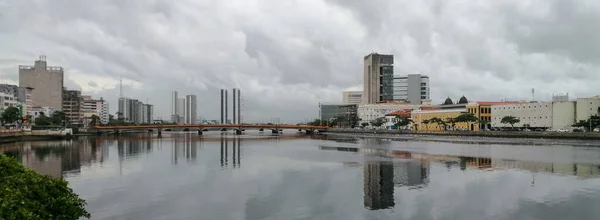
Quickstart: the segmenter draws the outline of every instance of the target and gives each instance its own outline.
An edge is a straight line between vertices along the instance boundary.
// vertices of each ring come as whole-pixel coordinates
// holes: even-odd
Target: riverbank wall
[[[33,141],[52,140],[70,139],[73,135],[69,135],[62,131],[40,130],[31,131],[11,130],[3,130],[0,133],[0,143],[7,143],[21,141]]]
[[[368,134],[395,134],[399,135],[403,134],[410,135],[444,136],[456,136],[479,137],[509,138],[546,139],[559,139],[582,140],[600,140],[600,133],[584,132],[532,132],[510,131],[427,131],[429,132],[417,131],[391,130],[376,130],[342,129],[333,128],[328,130],[326,133],[345,133]]]

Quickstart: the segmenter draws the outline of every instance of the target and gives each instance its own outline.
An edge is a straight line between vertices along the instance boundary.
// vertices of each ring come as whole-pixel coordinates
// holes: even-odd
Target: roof
[[[419,109],[424,110],[439,110],[442,108],[436,107],[427,106],[423,106]]]
[[[501,102],[479,102],[478,100],[477,104],[482,105],[498,105],[515,104],[522,104],[526,102],[517,101]]]
[[[403,109],[405,110],[400,110],[389,113],[384,116],[400,116],[408,118],[410,118],[412,110],[413,109]]]

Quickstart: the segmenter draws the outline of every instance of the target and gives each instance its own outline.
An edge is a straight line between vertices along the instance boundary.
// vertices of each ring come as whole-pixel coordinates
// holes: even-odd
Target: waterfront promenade
[[[541,132],[503,131],[428,131],[427,132],[421,131],[391,130],[379,130],[357,129],[350,129],[330,128],[326,133],[340,133],[363,134],[395,134],[416,135],[439,136],[455,136],[478,137],[512,138],[555,139],[593,140],[600,140],[600,133],[588,132]]]

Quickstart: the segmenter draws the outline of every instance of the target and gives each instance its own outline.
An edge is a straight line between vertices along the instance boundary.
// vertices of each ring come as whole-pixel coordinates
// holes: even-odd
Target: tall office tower
[[[372,53],[364,57],[364,66],[363,89],[362,104],[373,104],[384,101],[393,101],[393,65],[394,59],[393,55],[387,55]]]
[[[62,111],[63,85],[64,87],[64,71],[62,67],[47,66],[46,56],[42,55],[35,61],[34,66],[19,65],[19,87],[26,87],[33,88],[31,95],[32,101],[31,105],[38,107],[50,107],[55,110]]]
[[[241,124],[241,94],[240,89],[237,89],[237,121],[238,119],[237,124]]]
[[[394,100],[404,100],[409,102],[412,104],[422,104],[422,101],[430,99],[430,88],[429,77],[424,75],[418,74],[409,74],[405,76],[397,76],[393,78],[393,92]]]
[[[225,124],[229,124],[228,111],[228,90],[223,91],[225,92],[225,114],[224,112],[225,116]]]
[[[171,122],[178,123],[179,118],[178,113],[179,113],[178,104],[178,92],[176,91],[172,91],[171,98]]]
[[[129,99],[124,97],[120,97],[118,101],[118,109],[117,118],[120,120],[128,120],[126,117],[126,116],[129,111],[128,105]]]
[[[237,115],[236,106],[237,108],[236,104],[237,100],[236,98],[237,94],[237,89],[234,88],[233,91],[233,100],[232,98],[233,104],[233,110],[232,114],[233,118],[233,124],[236,124],[237,122]]]
[[[178,112],[177,114],[178,118],[177,123],[183,124],[184,122],[185,124],[185,117],[184,119],[185,113],[185,99],[183,98],[179,98],[177,104]]]
[[[186,96],[186,100],[185,109],[186,107],[185,114],[185,123],[188,124],[194,124],[196,123],[197,115],[197,99],[196,95],[188,95]]]
[[[224,89],[221,89],[220,92],[221,96],[220,109],[220,123],[223,124],[224,124]]]

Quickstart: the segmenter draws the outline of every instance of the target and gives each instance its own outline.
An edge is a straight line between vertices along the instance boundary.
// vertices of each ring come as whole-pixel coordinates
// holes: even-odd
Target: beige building
[[[393,55],[387,55],[372,53],[364,57],[363,86],[362,104],[373,104],[384,101],[391,101],[394,99],[393,82],[394,75],[393,67],[394,59]]]
[[[65,114],[67,118],[67,125],[79,126],[83,125],[83,121],[84,117],[83,112],[83,99],[81,95],[81,91],[77,90],[66,90],[66,87],[63,93],[63,100],[62,109]]]
[[[62,67],[57,67],[47,66],[47,64],[45,56],[41,56],[38,60],[36,60],[33,66],[19,65],[19,87],[26,87],[33,88],[31,95],[31,106],[39,106],[50,107],[56,110],[62,110],[62,96],[64,80],[64,72]]]
[[[343,100],[342,104],[346,105],[350,104],[354,104],[359,105],[362,103],[362,99],[363,91],[344,91],[343,94]]]

